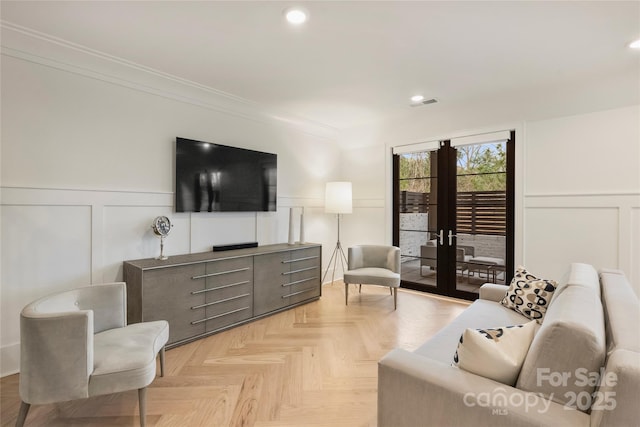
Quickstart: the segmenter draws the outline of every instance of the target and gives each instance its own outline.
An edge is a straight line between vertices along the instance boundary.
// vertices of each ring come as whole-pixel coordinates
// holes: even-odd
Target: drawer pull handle
[[[308,256],[310,257],[296,258],[298,259],[286,260],[282,261],[283,264],[285,264],[297,262],[307,260],[316,259],[320,257],[318,256]]]
[[[281,297],[282,299],[297,295],[305,293],[314,291],[316,289],[308,289],[310,290],[305,290],[292,293],[285,295]]]
[[[295,270],[288,272],[283,272],[282,275],[289,275],[306,271],[314,270],[318,268],[317,266],[312,266],[314,267],[311,267]]]
[[[250,283],[250,281],[241,281],[243,282],[238,282],[213,288],[210,288],[194,291],[191,292],[191,295],[196,295],[202,293],[213,291],[226,288],[237,286],[245,284]]]
[[[194,325],[211,320],[222,317],[242,311],[249,309],[251,308],[249,306],[234,310],[214,316],[199,320],[190,322],[192,326],[193,325]]]
[[[192,310],[198,309],[218,304],[250,296],[252,294],[246,293],[244,294],[212,302],[191,307]]]
[[[287,287],[302,283],[311,281],[315,280],[319,278],[320,277],[317,276],[313,277],[296,281],[280,285],[283,287]]]
[[[203,278],[211,277],[228,274],[251,270],[249,269],[251,268],[248,267],[244,268],[219,272],[206,274],[202,275],[194,276],[190,279],[195,280]]]

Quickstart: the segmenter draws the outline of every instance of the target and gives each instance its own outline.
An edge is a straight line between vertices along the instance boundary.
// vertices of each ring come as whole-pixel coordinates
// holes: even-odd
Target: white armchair
[[[20,326],[21,330],[20,394],[22,402],[16,425],[20,427],[24,424],[30,405],[55,403],[130,390],[138,389],[140,425],[145,426],[145,404],[146,388],[156,377],[156,356],[160,354],[161,375],[164,375],[164,348],[169,336],[169,324],[165,321],[144,322],[126,326],[126,286],[124,282],[90,286],[51,295],[30,303],[21,312]]]
[[[400,248],[394,246],[372,245],[361,245],[348,248],[348,271],[344,273],[345,293],[345,305],[348,305],[348,288],[349,284],[359,284],[357,285],[367,284],[383,286],[388,286],[394,297],[394,311],[397,307],[397,290],[400,285]]]

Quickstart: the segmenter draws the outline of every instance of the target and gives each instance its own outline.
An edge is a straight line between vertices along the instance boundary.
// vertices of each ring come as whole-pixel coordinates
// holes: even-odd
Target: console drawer
[[[206,263],[206,271],[205,276],[207,288],[214,288],[234,283],[249,281],[253,280],[253,257],[241,257],[243,258],[228,259]]]
[[[312,298],[320,296],[320,290],[318,283],[320,279],[317,277],[313,277],[308,279],[295,282],[292,282],[288,287],[289,291],[287,296],[288,298],[289,304],[294,304]]]
[[[203,274],[206,268],[202,263],[193,265],[181,266],[150,270],[144,273],[143,288],[142,321],[167,320],[169,324],[169,344],[186,338],[198,335],[205,332],[204,325],[191,324],[204,316],[204,310],[192,310],[183,308],[201,305],[206,301],[203,293],[197,293],[203,289],[206,282],[202,279],[193,281],[192,277]]]

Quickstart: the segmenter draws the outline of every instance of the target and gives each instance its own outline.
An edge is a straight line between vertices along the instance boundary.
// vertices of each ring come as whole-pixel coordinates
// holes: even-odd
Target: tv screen
[[[243,212],[276,211],[277,171],[277,155],[268,153],[176,137],[175,164],[175,212]]]

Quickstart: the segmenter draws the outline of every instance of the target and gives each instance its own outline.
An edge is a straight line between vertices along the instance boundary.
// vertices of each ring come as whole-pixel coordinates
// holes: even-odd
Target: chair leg
[[[164,377],[164,373],[165,357],[165,347],[163,346],[160,351],[159,353],[160,365],[160,376],[163,377]]]
[[[394,310],[398,309],[397,308],[397,287],[395,287],[393,288],[394,306]]]
[[[140,422],[140,427],[145,427],[146,421],[146,391],[147,391],[146,387],[144,388],[138,389],[139,406]]]
[[[393,293],[393,289],[394,288],[390,287],[390,295],[394,294]]]
[[[362,286],[363,285],[359,284],[359,293],[361,293],[361,290]]]
[[[348,290],[349,284],[347,283],[345,283],[345,305],[348,305]]]
[[[24,424],[27,415],[31,405],[23,401],[22,400],[18,416],[16,422],[15,426],[18,427],[22,427]]]

